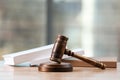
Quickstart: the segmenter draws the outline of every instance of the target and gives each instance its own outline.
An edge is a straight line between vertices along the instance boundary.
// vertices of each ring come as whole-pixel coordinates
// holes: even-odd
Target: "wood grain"
[[[108,68],[104,70],[98,69],[98,68],[82,67],[74,67],[73,72],[42,72],[38,71],[37,67],[16,67],[5,65],[3,65],[3,61],[1,64],[0,62],[0,80],[119,80],[120,76],[120,64],[119,62],[117,68]]]

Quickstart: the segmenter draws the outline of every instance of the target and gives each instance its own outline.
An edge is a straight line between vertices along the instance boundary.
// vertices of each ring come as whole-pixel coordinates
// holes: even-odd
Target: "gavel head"
[[[58,63],[61,63],[61,60],[63,55],[65,51],[68,38],[64,36],[60,35],[59,34],[55,42],[53,47],[52,52],[50,59],[52,61],[54,61]]]

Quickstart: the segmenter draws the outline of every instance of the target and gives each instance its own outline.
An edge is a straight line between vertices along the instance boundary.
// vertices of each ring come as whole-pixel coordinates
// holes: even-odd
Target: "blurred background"
[[[2,55],[25,50],[34,48],[50,44],[54,42],[58,34],[61,34],[66,36],[69,37],[68,44],[69,49],[81,48],[85,50],[86,57],[87,56],[101,56],[99,57],[106,56],[117,56],[119,61],[120,61],[120,35],[119,37],[120,31],[120,0],[0,0],[0,59],[2,59]]]

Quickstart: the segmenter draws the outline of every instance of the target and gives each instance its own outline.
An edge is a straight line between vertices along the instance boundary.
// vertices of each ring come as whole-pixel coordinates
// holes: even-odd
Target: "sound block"
[[[69,72],[73,71],[73,68],[71,64],[69,63],[63,63],[59,64],[55,62],[46,62],[48,63],[43,63],[38,66],[38,70],[44,72]]]

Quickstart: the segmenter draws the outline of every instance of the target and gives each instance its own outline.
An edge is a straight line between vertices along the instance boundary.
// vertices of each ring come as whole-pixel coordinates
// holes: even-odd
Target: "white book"
[[[9,54],[3,55],[4,60],[4,64],[10,65],[14,65],[19,64],[21,63],[30,61],[34,59],[41,58],[47,58],[51,55],[52,47],[53,49],[53,44],[44,46],[36,48],[35,48],[28,50],[18,52]]]
[[[35,48],[28,50],[18,52],[5,55],[3,55],[4,60],[4,64],[11,65],[15,65],[26,62],[30,62],[31,64],[31,61],[41,60],[50,58],[52,50],[54,44],[49,45],[44,46],[36,48]],[[72,51],[77,52],[79,53],[77,54],[84,54],[84,51],[81,49],[75,49]]]

